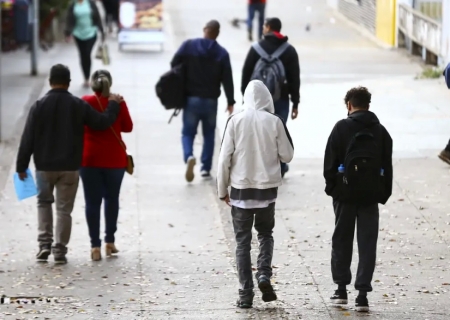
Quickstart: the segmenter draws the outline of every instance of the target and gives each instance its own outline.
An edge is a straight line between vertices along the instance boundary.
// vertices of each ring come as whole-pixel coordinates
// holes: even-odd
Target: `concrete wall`
[[[376,34],[376,0],[339,0],[338,8],[339,12],[345,16],[352,21],[360,25],[366,29],[374,35]]]
[[[442,36],[441,59],[441,64],[445,65],[450,62],[450,0],[443,0],[442,6],[443,4],[442,13],[443,11],[442,20]]]

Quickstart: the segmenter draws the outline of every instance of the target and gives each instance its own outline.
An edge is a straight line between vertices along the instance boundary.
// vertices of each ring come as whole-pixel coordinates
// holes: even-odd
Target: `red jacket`
[[[249,4],[257,4],[261,3],[265,4],[266,2],[266,0],[249,0]]]
[[[97,131],[85,126],[84,137],[84,144],[82,166],[87,167],[112,168],[125,168],[127,165],[127,161],[126,152],[120,144],[118,140],[110,128],[102,131]],[[133,123],[127,106],[125,102],[122,102],[120,111],[118,116],[111,128],[113,128],[122,142],[121,132],[131,132],[133,128]],[[95,95],[89,95],[81,98],[90,104],[97,111],[101,112],[107,108],[108,100],[109,99],[97,94],[102,104],[102,109],[99,105]]]

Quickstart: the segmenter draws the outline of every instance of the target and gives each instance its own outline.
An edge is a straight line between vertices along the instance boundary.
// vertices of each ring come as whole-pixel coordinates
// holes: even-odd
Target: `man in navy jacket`
[[[186,104],[183,111],[182,143],[184,152],[184,160],[187,166],[185,176],[188,183],[194,180],[194,168],[196,161],[193,151],[193,145],[199,124],[201,120],[204,142],[201,160],[202,164],[201,171],[201,176],[206,179],[211,178],[210,172],[212,164],[215,140],[215,135],[218,99],[221,93],[220,85],[223,85],[227,100],[227,111],[231,114],[235,105],[234,94],[234,89],[231,65],[228,52],[216,40],[220,32],[220,25],[218,21],[212,20],[205,25],[203,38],[191,39],[184,42],[175,55],[171,63],[172,67],[183,65],[186,72]]]

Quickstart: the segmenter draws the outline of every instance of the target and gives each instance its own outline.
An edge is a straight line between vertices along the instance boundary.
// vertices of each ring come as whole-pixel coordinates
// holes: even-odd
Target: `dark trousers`
[[[252,32],[253,28],[253,22],[256,12],[258,13],[258,40],[262,38],[263,34],[263,29],[265,17],[265,4],[263,3],[258,3],[254,4],[249,4],[248,9],[248,18],[247,23],[249,32]]]
[[[289,116],[289,110],[290,112],[289,105],[289,100],[281,99],[273,103],[275,104],[274,105],[275,109],[275,114],[282,118],[282,120],[286,123],[287,123]],[[281,163],[281,171],[284,172],[287,170],[287,164],[283,163]]]
[[[371,284],[376,262],[376,255],[379,221],[379,213],[378,204],[368,205],[360,205],[344,203],[336,201],[333,203],[335,214],[335,228],[332,240],[332,252],[331,265],[333,280],[337,285],[350,285],[352,277],[350,268],[352,259],[355,224],[357,225],[357,237],[359,257],[359,262],[356,276],[355,287],[356,290],[371,292],[372,288]]]
[[[105,12],[105,23],[108,27],[110,24],[110,22],[118,23],[119,21],[119,0],[102,0],[102,2]]]
[[[186,105],[183,111],[182,145],[183,146],[184,160],[186,162],[190,156],[193,156],[193,146],[199,123],[201,122],[202,126],[203,140],[203,149],[201,158],[202,164],[201,170],[210,171],[212,167],[213,155],[214,151],[217,110],[218,100],[196,97],[188,97]]]
[[[115,243],[115,233],[117,229],[117,223],[119,211],[119,198],[120,190],[125,171],[125,169],[97,168],[86,167],[80,168],[80,174],[83,184],[86,207],[85,205],[85,211],[92,247],[101,247],[100,232],[100,215],[102,200],[104,200],[105,230],[105,243]]]
[[[254,224],[255,228],[258,233],[259,250],[256,279],[265,274],[269,279],[272,275],[272,262],[274,243],[272,234],[275,223],[275,203],[271,203],[267,208],[255,209],[243,209],[233,206],[231,210],[236,241],[236,261],[240,285],[240,289],[250,291],[253,289],[252,268],[250,250],[251,252],[252,229]]]
[[[90,76],[92,61],[91,57],[92,51],[97,39],[97,36],[94,36],[93,38],[85,40],[81,40],[75,37],[74,37],[76,44],[77,45],[80,57],[80,61],[84,77],[85,80],[89,80]]]

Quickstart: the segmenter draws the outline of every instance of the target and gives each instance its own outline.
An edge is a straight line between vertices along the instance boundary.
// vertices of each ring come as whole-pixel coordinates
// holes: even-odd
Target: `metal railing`
[[[441,56],[441,44],[442,24],[405,4],[399,4],[398,21],[398,29],[408,38],[437,56]]]

